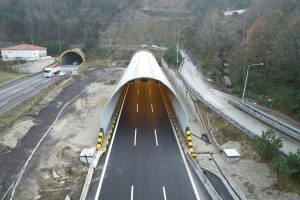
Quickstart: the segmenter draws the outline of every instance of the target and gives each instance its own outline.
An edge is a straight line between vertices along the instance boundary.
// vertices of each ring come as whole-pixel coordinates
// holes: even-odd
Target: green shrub
[[[166,51],[164,55],[164,58],[168,65],[173,66],[173,67],[177,66],[177,50],[175,45],[171,45]],[[179,51],[178,56],[178,64],[179,66],[182,60],[182,57]]]
[[[267,160],[270,160],[279,155],[280,151],[280,149],[283,145],[282,140],[281,138],[276,137],[275,132],[274,130],[270,129],[265,132],[263,131],[261,136],[257,137],[254,141],[253,148],[261,157]]]
[[[276,175],[277,179],[284,179],[288,177],[296,171],[290,167],[288,164],[287,160],[282,156],[278,156],[274,158],[268,163],[268,166],[272,172],[274,172]]]

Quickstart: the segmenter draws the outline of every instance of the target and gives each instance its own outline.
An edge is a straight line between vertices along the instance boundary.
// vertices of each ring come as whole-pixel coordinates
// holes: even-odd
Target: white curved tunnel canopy
[[[101,122],[101,126],[104,130],[106,132],[117,103],[119,98],[122,91],[123,86],[132,81],[138,79],[151,79],[156,80],[160,82],[168,89],[169,93],[170,100],[172,101],[173,107],[182,130],[183,132],[188,125],[188,120],[187,115],[185,109],[180,101],[176,95],[174,90],[169,82],[166,77],[161,68],[152,54],[146,51],[138,51],[132,58],[120,81],[113,94],[102,114]]]

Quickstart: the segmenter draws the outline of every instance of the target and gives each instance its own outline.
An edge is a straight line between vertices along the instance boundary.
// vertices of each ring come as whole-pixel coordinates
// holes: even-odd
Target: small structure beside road
[[[19,60],[32,61],[41,60],[45,58],[47,58],[47,48],[33,45],[25,44],[18,44],[20,45],[8,46],[10,47],[1,48],[2,60],[5,61],[12,61]]]
[[[229,10],[224,12],[224,16],[230,16],[242,14],[246,12],[246,9],[243,9],[239,10]]]
[[[223,149],[223,153],[226,163],[230,163],[237,162],[241,159],[241,156],[239,152],[235,149]]]

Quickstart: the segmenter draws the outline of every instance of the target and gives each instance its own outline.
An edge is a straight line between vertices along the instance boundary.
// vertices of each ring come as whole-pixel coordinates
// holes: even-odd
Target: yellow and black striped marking
[[[98,136],[97,144],[96,149],[100,149],[102,146],[103,140],[104,142],[104,137],[103,128],[101,128],[99,133]]]
[[[198,155],[194,152],[193,145],[191,135],[191,133],[189,127],[187,127],[186,130],[185,139],[187,143],[189,151],[190,152],[192,157],[194,158]]]
[[[62,61],[64,56],[69,53],[76,53],[81,57],[82,61],[83,62],[79,65],[81,65],[86,61],[84,53],[79,49],[70,49],[65,51],[60,55],[59,59],[60,63]]]

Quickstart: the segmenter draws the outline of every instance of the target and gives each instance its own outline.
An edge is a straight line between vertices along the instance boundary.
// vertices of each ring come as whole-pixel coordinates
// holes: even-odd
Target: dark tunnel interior
[[[64,54],[61,61],[61,65],[79,65],[83,63],[83,59],[81,55],[79,53],[73,52],[68,52]]]

